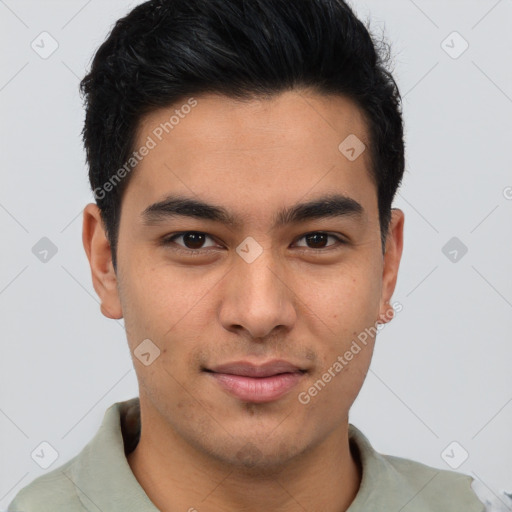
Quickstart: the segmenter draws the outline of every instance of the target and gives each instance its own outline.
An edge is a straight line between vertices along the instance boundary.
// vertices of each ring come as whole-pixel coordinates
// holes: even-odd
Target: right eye
[[[162,245],[168,247],[172,250],[184,253],[195,254],[199,252],[204,252],[206,239],[214,240],[211,236],[203,232],[191,231],[187,231],[185,232],[175,233],[165,237],[162,241]],[[215,247],[215,244],[206,246],[206,248]],[[181,239],[182,243],[175,242]],[[173,245],[179,246],[174,248]]]

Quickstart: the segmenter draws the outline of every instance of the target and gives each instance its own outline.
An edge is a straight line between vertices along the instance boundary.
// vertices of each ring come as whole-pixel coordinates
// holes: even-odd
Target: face
[[[368,147],[367,129],[359,109],[347,99],[303,92],[287,92],[273,98],[241,102],[218,95],[196,96],[192,109],[179,105],[153,112],[140,122],[136,147],[153,146],[134,169],[122,200],[116,275],[109,260],[109,249],[95,205],[88,205],[84,217],[84,239],[103,313],[112,318],[124,317],[131,354],[143,351],[147,365],[134,356],[142,406],[147,418],[170,430],[178,438],[203,454],[227,463],[262,467],[279,466],[325,441],[347,426],[349,410],[362,385],[370,363],[375,337],[367,336],[365,344],[357,339],[362,332],[391,318],[389,305],[396,281],[402,247],[403,213],[394,209],[385,251],[382,255],[376,188],[371,178],[369,149],[354,159],[361,147],[353,135]],[[349,136],[355,151],[340,145]],[[161,129],[174,113],[171,129]]]

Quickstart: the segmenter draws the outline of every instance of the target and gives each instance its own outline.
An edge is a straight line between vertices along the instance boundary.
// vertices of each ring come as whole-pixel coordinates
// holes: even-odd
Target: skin
[[[365,329],[392,318],[389,302],[395,288],[403,244],[404,213],[394,208],[384,255],[381,246],[376,187],[370,176],[370,151],[350,162],[337,147],[351,133],[368,145],[367,127],[359,109],[347,98],[294,90],[269,98],[241,102],[219,95],[197,96],[197,106],[140,162],[131,176],[122,201],[117,274],[113,270],[109,246],[97,206],[89,203],[84,210],[83,241],[104,316],[124,319],[131,353],[148,337],[162,352],[149,367],[133,357],[140,393],[142,432],[138,446],[128,457],[128,463],[146,493],[160,510],[318,511],[345,511],[358,493],[362,471],[348,441],[348,413],[367,375],[376,338],[372,339],[306,406],[297,399],[299,392],[308,390]],[[248,403],[228,394],[201,368],[239,360],[257,363],[282,358],[307,370],[295,388],[274,402]],[[173,192],[224,207],[240,220],[237,226],[187,217],[169,218],[149,226],[144,223],[140,213]],[[364,206],[364,216],[322,217],[272,229],[274,215],[281,209],[335,192],[351,197]],[[179,105],[149,113],[140,123],[136,147],[140,147],[155,127],[169,119]],[[235,250],[250,235],[264,250],[256,260],[248,264]],[[167,246],[158,243],[165,237],[182,231],[197,231],[208,234],[203,244],[191,245],[182,237]],[[321,245],[308,244],[305,234],[321,231],[341,237],[346,245],[329,236]],[[200,248],[200,256],[187,255],[187,247]]]

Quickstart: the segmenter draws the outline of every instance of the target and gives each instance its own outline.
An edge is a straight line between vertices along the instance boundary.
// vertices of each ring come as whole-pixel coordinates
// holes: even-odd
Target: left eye
[[[345,243],[340,237],[326,233],[322,232],[313,232],[302,236],[299,240],[305,240],[307,244],[313,244],[313,247],[306,245],[306,247],[313,249],[320,249],[341,243]],[[329,238],[336,240],[336,243],[328,245],[327,246],[327,242]],[[304,245],[301,246],[304,247]]]

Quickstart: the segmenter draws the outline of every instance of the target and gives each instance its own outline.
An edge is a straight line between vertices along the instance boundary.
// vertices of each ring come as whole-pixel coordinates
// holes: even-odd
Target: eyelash
[[[314,231],[312,232],[308,232],[296,239],[298,241],[303,239],[308,236],[318,234],[325,235],[336,239],[336,243],[324,248],[317,248],[301,247],[298,249],[302,252],[311,252],[315,253],[324,252],[338,248],[342,245],[349,243],[342,238],[329,232],[319,231]],[[212,236],[206,233],[197,231],[182,231],[184,232],[175,233],[162,239],[161,245],[168,247],[175,243],[174,240],[188,234],[201,234],[213,240]],[[171,247],[172,250],[190,256],[203,255],[210,250],[215,248],[188,249],[181,246]]]

